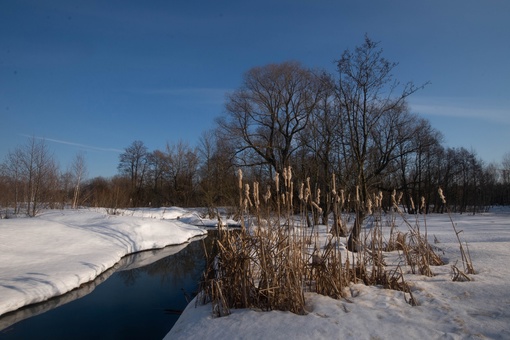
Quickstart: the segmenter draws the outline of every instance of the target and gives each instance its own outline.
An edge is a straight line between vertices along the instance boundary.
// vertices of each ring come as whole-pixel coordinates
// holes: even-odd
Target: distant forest
[[[388,198],[387,206],[391,206],[390,197],[394,190],[402,194],[402,204],[409,213],[441,212],[445,209],[437,190],[442,187],[450,211],[476,213],[490,206],[510,204],[510,152],[503,158],[500,164],[484,164],[472,150],[443,147],[443,136],[425,119],[411,112],[407,104],[407,98],[428,84],[402,83],[392,77],[392,70],[398,65],[385,59],[378,43],[366,37],[364,43],[352,51],[346,50],[337,62],[337,73],[332,75],[320,70],[306,68],[294,61],[251,68],[244,74],[241,86],[227,97],[224,115],[218,118],[214,129],[202,133],[197,148],[181,142],[150,151],[142,141],[133,141],[119,157],[118,174],[110,178],[100,177],[85,179],[86,165],[83,156],[78,155],[68,171],[62,172],[44,141],[33,138],[10,152],[0,165],[0,206],[33,216],[43,207],[57,208],[85,206],[114,208],[176,206],[195,207],[239,206],[238,168],[243,170],[243,181],[257,185],[298,199],[301,183],[311,183],[323,212],[329,213],[333,193],[342,191],[347,199],[353,195],[365,205],[377,194]],[[286,173],[290,167],[295,184],[292,194],[276,187],[275,178]],[[274,194],[270,201],[274,203],[280,198]]]

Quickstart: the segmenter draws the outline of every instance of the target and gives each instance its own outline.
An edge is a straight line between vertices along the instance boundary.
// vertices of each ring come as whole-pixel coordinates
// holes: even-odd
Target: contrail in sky
[[[120,153],[124,152],[124,150],[113,148],[106,148],[98,147],[82,144],[66,141],[43,137],[26,135],[27,134],[21,134],[21,136],[22,136],[30,138],[34,138],[48,141],[61,144],[74,146],[91,150]]]

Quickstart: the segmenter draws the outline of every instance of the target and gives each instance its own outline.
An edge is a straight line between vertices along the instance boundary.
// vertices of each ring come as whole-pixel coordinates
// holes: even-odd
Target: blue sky
[[[104,1],[94,0],[72,1],[5,1],[0,1],[0,162],[11,151],[31,137],[44,138],[64,170],[78,152],[85,155],[89,177],[101,176],[108,177],[116,174],[119,154],[135,140],[142,140],[151,151],[182,140],[194,145],[203,131],[214,127],[214,119],[223,114],[225,93],[240,87],[243,73],[252,67],[290,60],[335,73],[335,63],[344,51],[361,44],[365,34],[381,43],[386,59],[400,63],[393,73],[397,79],[421,84],[430,81],[430,85],[410,98],[411,109],[431,121],[433,127],[443,132],[446,146],[472,148],[484,162],[498,162],[510,149],[510,2],[506,0],[350,1],[334,0],[186,1]]]

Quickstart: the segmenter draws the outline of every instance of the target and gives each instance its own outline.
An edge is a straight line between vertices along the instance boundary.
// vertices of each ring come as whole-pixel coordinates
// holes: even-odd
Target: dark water
[[[0,319],[0,339],[161,339],[167,334],[197,290],[200,277],[205,266],[204,246],[210,246],[213,237],[209,235],[206,239],[195,241],[186,246],[170,247],[160,251],[146,252],[127,257],[117,266],[93,282],[63,296],[4,315]],[[143,264],[162,258],[147,265]]]

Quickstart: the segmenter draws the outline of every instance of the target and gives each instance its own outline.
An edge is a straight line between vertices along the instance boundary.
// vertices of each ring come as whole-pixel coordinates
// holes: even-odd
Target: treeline
[[[438,188],[443,188],[450,210],[458,212],[478,212],[490,205],[510,205],[510,153],[498,164],[484,164],[472,150],[443,147],[443,136],[425,119],[409,110],[407,98],[428,84],[401,83],[393,78],[392,71],[398,65],[385,59],[377,43],[366,37],[364,43],[353,51],[346,50],[337,62],[337,73],[333,75],[320,70],[306,68],[293,61],[253,68],[244,75],[241,86],[227,97],[224,115],[218,118],[215,129],[202,133],[197,147],[181,142],[156,150],[148,150],[142,141],[135,141],[119,156],[118,175],[111,178],[98,177],[84,181],[85,166],[83,156],[78,156],[69,170],[61,173],[42,140],[33,139],[8,154],[1,166],[0,179],[1,205],[33,216],[42,205],[54,207],[85,205],[115,208],[146,206],[233,206],[238,204],[239,191],[235,172],[241,167],[246,182],[258,182],[260,187],[275,186],[274,178],[291,166],[294,183],[311,183],[324,213],[328,215],[333,198],[333,187],[366,206],[373,196],[383,193],[389,207],[392,190],[402,193],[402,203],[408,212],[442,212],[445,208],[437,193]],[[299,197],[299,187],[287,194],[282,186],[278,192]],[[359,219],[363,221],[364,209],[359,209]]]

